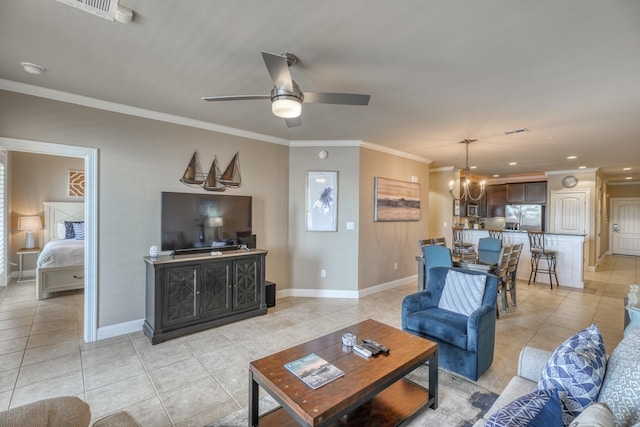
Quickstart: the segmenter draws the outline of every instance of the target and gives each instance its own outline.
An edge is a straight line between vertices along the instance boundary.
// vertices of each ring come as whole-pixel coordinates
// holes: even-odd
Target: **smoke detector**
[[[45,70],[45,68],[37,64],[28,62],[21,62],[21,64],[23,68],[27,73],[32,74],[38,75],[42,74]]]
[[[122,23],[128,23],[132,21],[133,17],[133,12],[132,10],[119,5],[119,0],[56,0],[59,2],[73,7],[111,21],[115,20]]]

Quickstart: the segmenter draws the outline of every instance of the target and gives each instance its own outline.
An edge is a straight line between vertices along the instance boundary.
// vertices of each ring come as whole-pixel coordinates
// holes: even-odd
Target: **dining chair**
[[[445,246],[437,245],[427,245],[422,247],[424,261],[424,265],[423,286],[418,290],[424,290],[428,281],[428,274],[430,269],[434,267],[452,267],[453,265],[451,250]]]
[[[501,252],[503,245],[501,240],[496,238],[488,237],[478,239],[478,243],[477,254],[479,263],[490,264],[498,264],[500,261]]]
[[[523,245],[522,243],[518,243],[513,245],[509,262],[508,272],[508,290],[510,294],[512,303],[515,307],[517,305],[516,298],[516,283],[517,269]]]
[[[528,235],[531,255],[531,270],[528,283],[530,285],[532,277],[534,282],[536,281],[537,273],[548,273],[551,288],[553,288],[553,277],[555,277],[556,286],[559,286],[556,270],[557,258],[557,252],[545,248],[545,237],[544,232],[538,231],[527,231]],[[545,260],[548,268],[540,268],[539,265],[540,260]]]
[[[496,274],[499,278],[498,289],[498,293],[500,294],[502,302],[502,312],[508,312],[508,304],[506,295],[507,291],[507,283],[509,279],[508,269],[510,262],[510,258],[512,250],[512,246],[507,246],[502,248],[499,265],[498,265]],[[499,312],[497,312],[497,316],[499,317]]]
[[[502,240],[503,238],[503,230],[501,229],[488,229],[489,237],[494,238],[496,238]]]
[[[438,238],[419,239],[418,242],[419,252],[422,253],[422,250],[423,246],[435,245],[446,246],[446,241],[445,237],[436,237]]]
[[[475,249],[472,243],[468,242],[464,242],[464,228],[457,226],[453,228],[453,254],[465,261],[476,261],[476,256]]]

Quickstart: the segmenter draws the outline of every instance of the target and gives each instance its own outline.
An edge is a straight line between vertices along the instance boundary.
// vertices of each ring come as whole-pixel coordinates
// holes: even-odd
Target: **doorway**
[[[74,146],[52,143],[0,137],[0,150],[15,151],[42,154],[59,155],[84,158],[85,176],[85,236],[84,275],[85,279],[84,300],[84,342],[94,342],[97,336],[97,199],[98,152],[96,148]]]
[[[618,198],[611,200],[611,250],[613,254],[620,255],[625,255],[640,256],[640,198]]]

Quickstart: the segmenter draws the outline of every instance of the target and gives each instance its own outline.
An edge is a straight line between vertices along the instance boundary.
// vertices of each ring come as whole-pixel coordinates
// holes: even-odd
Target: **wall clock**
[[[578,180],[575,176],[569,175],[564,177],[562,181],[562,185],[567,188],[571,188],[576,186],[578,182]]]

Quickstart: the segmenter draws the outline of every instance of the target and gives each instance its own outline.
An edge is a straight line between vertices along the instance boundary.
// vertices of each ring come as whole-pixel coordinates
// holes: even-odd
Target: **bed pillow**
[[[518,398],[497,411],[487,420],[486,427],[516,427],[520,426],[537,427],[549,427],[562,425],[562,416],[561,405],[556,389],[543,390],[538,390]]]
[[[74,239],[75,235],[73,225],[75,223],[84,222],[82,221],[64,221],[65,231],[65,239]]]
[[[66,228],[64,223],[57,223],[56,226],[56,235],[58,239],[65,239],[66,237]]]
[[[486,279],[486,275],[467,274],[459,271],[450,270],[447,274],[445,283],[439,303],[439,308],[447,310],[468,316],[481,306],[484,293]]]
[[[548,361],[540,377],[538,384],[538,389],[547,389],[556,388],[563,407],[563,424],[567,426],[587,407],[597,400],[605,375],[606,363],[606,354],[601,334],[598,327],[594,324],[569,338],[556,349]]]
[[[85,230],[85,226],[84,222],[74,222],[73,225],[74,235],[74,239],[77,240],[84,240]]]

